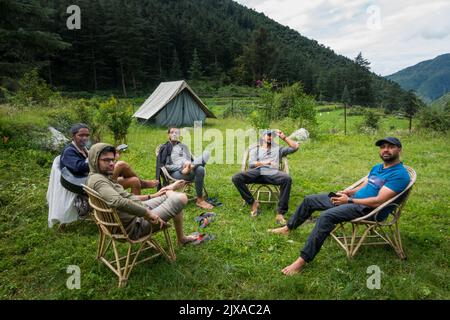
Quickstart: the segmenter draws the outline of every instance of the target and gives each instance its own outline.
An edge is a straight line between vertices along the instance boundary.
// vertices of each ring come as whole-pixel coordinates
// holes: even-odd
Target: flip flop
[[[216,238],[214,235],[210,234],[199,234],[197,240],[196,240],[192,242],[191,241],[192,245],[198,245],[206,241],[213,240]]]
[[[203,213],[199,215],[200,216],[194,218],[195,221],[199,221],[205,218],[217,216],[216,215],[214,212],[203,212]]]
[[[199,223],[199,228],[204,228],[209,225],[209,224],[215,220],[216,214],[212,212],[204,212],[199,216],[193,219]]]
[[[216,207],[219,207],[223,205],[223,203],[222,203],[217,199],[219,198],[214,197],[213,198],[209,198],[205,200],[207,202]]]

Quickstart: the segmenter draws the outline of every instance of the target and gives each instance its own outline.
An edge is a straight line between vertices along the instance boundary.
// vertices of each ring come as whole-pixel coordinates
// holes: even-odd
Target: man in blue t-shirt
[[[307,195],[294,214],[289,220],[287,225],[283,227],[269,230],[271,232],[278,234],[287,234],[302,224],[317,210],[324,210],[318,218],[314,228],[310,234],[304,247],[301,251],[299,258],[281,271],[286,275],[292,275],[298,273],[306,263],[311,262],[320,250],[324,242],[335,227],[339,223],[361,217],[406,189],[410,181],[410,176],[400,160],[400,154],[402,150],[402,145],[398,138],[388,137],[375,142],[379,149],[379,155],[384,162],[373,167],[369,174],[367,182],[354,189],[337,192],[335,197],[330,197],[326,194]]]

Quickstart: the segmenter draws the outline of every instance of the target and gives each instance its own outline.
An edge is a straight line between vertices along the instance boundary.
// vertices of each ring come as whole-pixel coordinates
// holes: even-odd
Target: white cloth
[[[76,209],[73,204],[77,194],[69,191],[62,186],[60,182],[61,175],[60,166],[60,156],[58,156],[54,159],[50,175],[47,193],[47,201],[49,209],[48,216],[48,224],[50,229],[55,223],[69,223],[78,220],[78,214]]]
[[[288,137],[291,139],[297,141],[304,141],[308,140],[309,136],[309,132],[304,128],[302,128],[300,129],[295,131]]]

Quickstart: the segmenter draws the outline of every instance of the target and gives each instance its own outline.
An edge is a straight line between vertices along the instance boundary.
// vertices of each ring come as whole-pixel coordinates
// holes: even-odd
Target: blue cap
[[[380,146],[385,142],[387,142],[391,144],[395,145],[400,148],[402,148],[402,144],[401,144],[400,140],[394,137],[388,137],[381,139],[376,142],[375,144],[376,146]]]

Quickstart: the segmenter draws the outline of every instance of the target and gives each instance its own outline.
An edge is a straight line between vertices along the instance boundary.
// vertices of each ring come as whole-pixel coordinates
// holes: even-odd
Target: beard
[[[400,158],[399,157],[398,155],[386,154],[384,155],[380,155],[380,158],[386,163],[391,163],[396,161]]]

